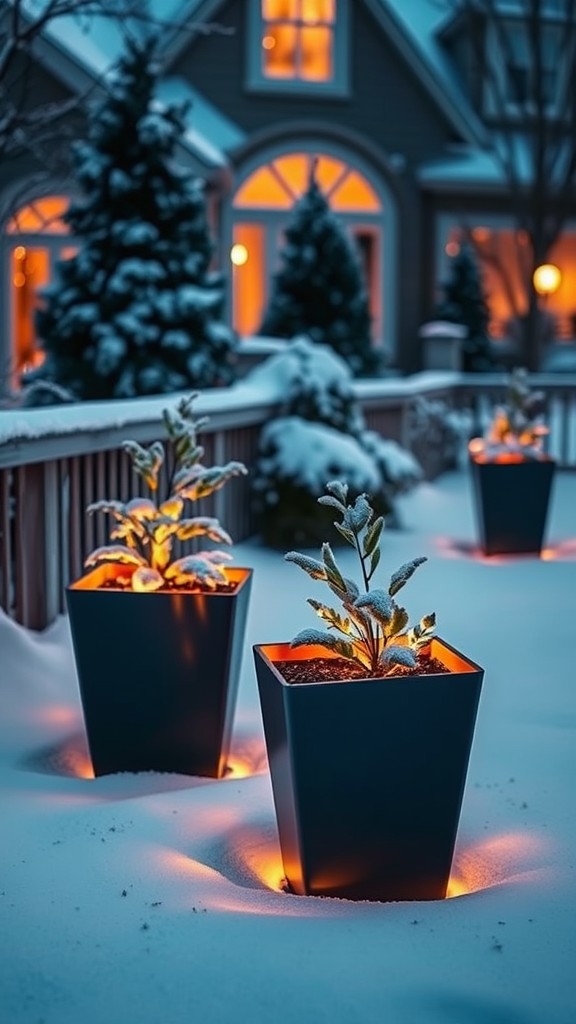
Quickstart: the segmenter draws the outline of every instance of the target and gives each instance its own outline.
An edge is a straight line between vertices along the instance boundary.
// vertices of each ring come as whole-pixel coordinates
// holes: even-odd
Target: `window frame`
[[[489,120],[499,119],[502,115],[508,121],[523,121],[527,116],[536,115],[536,106],[527,99],[516,99],[512,97],[514,86],[512,77],[515,71],[525,72],[529,89],[530,87],[530,68],[522,62],[511,64],[502,50],[494,25],[488,24],[484,41],[486,59],[491,65],[490,73],[482,82],[482,107],[484,116]],[[551,118],[560,118],[562,103],[567,83],[567,64],[556,66],[552,60],[551,66],[545,70],[555,77],[554,87],[551,91],[554,97],[543,104],[546,115]],[[513,33],[515,29],[519,35],[527,32],[527,25],[524,19],[511,13],[506,26],[508,31]],[[545,28],[562,32],[563,23],[552,16],[547,19]],[[495,99],[490,79],[494,76],[498,90],[503,99],[501,103]]]
[[[296,95],[304,97],[346,98],[350,96],[350,44],[349,21],[349,0],[336,0],[336,10],[333,28],[333,75],[330,80],[318,81],[299,78],[278,78],[267,77],[263,70],[261,58],[261,43],[266,22],[263,17],[261,0],[248,0],[247,8],[246,53],[246,66],[245,87],[248,92],[281,95]]]

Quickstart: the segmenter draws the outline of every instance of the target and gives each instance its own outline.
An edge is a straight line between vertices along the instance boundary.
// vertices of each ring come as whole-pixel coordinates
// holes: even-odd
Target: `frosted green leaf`
[[[350,642],[343,640],[328,632],[312,629],[307,629],[300,632],[291,642],[290,647],[318,645],[335,652],[347,659],[354,659],[355,655],[353,646]]]
[[[388,668],[394,665],[404,666],[410,668],[414,668],[417,663],[417,659],[415,653],[410,647],[397,645],[391,645],[386,647],[381,658],[381,662],[384,668]]]
[[[355,607],[366,611],[384,628],[388,626],[391,620],[394,608],[394,604],[387,592],[381,589],[377,589],[361,595],[354,602]]]
[[[422,556],[404,564],[391,577],[389,588],[389,593],[392,597],[400,590],[411,577],[417,568],[427,560],[426,556]]]
[[[326,490],[345,506],[347,501],[348,489],[348,485],[338,480],[334,480],[326,483]]]
[[[295,551],[290,551],[284,555],[284,559],[297,565],[310,575],[311,578],[326,581],[327,577],[325,566],[319,561],[308,556],[299,553]]]

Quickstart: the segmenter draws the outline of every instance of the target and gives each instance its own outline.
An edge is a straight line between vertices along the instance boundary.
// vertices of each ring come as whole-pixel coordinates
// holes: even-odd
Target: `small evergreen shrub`
[[[483,290],[481,278],[473,249],[467,244],[461,244],[459,251],[455,256],[450,257],[449,274],[444,286],[444,298],[433,313],[436,319],[464,325],[469,333],[462,343],[462,369],[466,372],[487,372],[494,369],[496,361],[493,356],[488,333],[490,314]]]
[[[313,579],[325,582],[342,605],[343,613],[310,597],[307,601],[326,625],[326,629],[304,629],[291,642],[292,647],[318,645],[361,667],[364,676],[379,677],[397,674],[399,670],[416,668],[418,653],[429,645],[435,630],[435,613],[427,615],[415,626],[408,630],[408,612],[394,601],[395,596],[426,558],[419,557],[401,566],[392,576],[386,588],[371,588],[372,581],[380,562],[384,518],[376,516],[366,495],[359,495],[352,504],[348,503],[348,486],[336,479],[326,485],[327,493],[318,499],[320,505],[327,507],[341,518],[333,523],[341,537],[354,548],[359,559],[361,584],[344,576],[340,570],[329,543],[322,543],[321,561],[295,551],[288,552],[284,557],[299,566]]]
[[[515,368],[509,378],[507,393],[504,403],[495,408],[493,416],[483,439],[478,438],[471,441],[469,447],[472,455],[482,461],[496,461],[503,458],[512,458],[533,460],[543,458],[543,440],[549,431],[544,421],[545,397],[544,392],[531,390],[528,380],[528,371],[523,368]]]
[[[313,176],[307,191],[295,205],[290,222],[286,229],[286,243],[280,254],[281,266],[275,277],[272,295],[259,334],[290,339],[305,333],[313,342],[330,346],[346,363],[354,376],[369,376],[378,373],[381,361],[372,343],[369,305],[358,254]]]
[[[194,503],[220,489],[229,479],[247,472],[243,464],[232,461],[223,466],[207,467],[202,464],[203,448],[198,444],[197,433],[207,422],[206,418],[194,419],[191,406],[197,395],[193,394],[179,402],[174,410],[164,409],[163,418],[169,443],[168,450],[162,442],[156,442],[146,448],[133,441],[125,441],[123,447],[129,454],[133,468],[153,493],[154,500],[144,497],[137,497],[125,503],[115,500],[100,500],[88,506],[88,514],[101,512],[110,514],[116,523],[110,533],[110,540],[121,542],[99,547],[85,559],[85,567],[90,569],[104,563],[117,563],[131,568],[130,585],[133,590],[154,591],[167,586],[198,585],[210,590],[227,581],[222,567],[231,557],[227,552],[217,549],[203,550],[172,561],[172,549],[175,540],[184,541],[200,538],[229,545],[233,542],[216,518],[202,516],[184,517],[185,502]],[[160,475],[164,466],[167,476],[165,495],[160,496]]]

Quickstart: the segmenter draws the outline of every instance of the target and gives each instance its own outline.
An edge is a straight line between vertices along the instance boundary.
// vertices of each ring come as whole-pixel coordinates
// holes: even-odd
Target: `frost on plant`
[[[523,459],[537,460],[543,458],[543,439],[549,432],[543,420],[545,397],[543,392],[531,390],[528,381],[528,372],[523,368],[516,368],[510,376],[506,401],[496,408],[493,418],[483,439],[474,439],[470,444],[471,454],[483,461],[498,460],[499,456],[517,456]]]
[[[371,582],[379,565],[381,554],[380,545],[384,524],[383,516],[376,518],[366,495],[358,496],[353,505],[347,505],[348,485],[339,481],[332,481],[326,485],[327,494],[317,499],[320,504],[332,507],[340,515],[340,522],[333,522],[336,529],[357,552],[361,573],[361,586],[342,575],[329,543],[322,544],[322,559],[318,560],[294,551],[288,552],[284,557],[299,566],[313,579],[325,582],[342,605],[342,612],[312,598],[307,601],[326,624],[326,629],[307,629],[300,632],[290,646],[319,645],[359,665],[367,676],[393,675],[400,667],[415,668],[419,651],[430,643],[435,627],[435,613],[427,615],[414,627],[408,628],[409,617],[405,609],[396,603],[395,596],[426,558],[419,557],[403,565],[391,576],[387,588],[371,588]]]
[[[211,589],[227,581],[222,565],[231,558],[228,552],[221,550],[200,551],[172,561],[172,548],[175,540],[183,541],[204,537],[214,542],[230,545],[232,540],[216,518],[204,516],[184,516],[186,502],[194,503],[218,490],[232,477],[247,473],[246,467],[241,462],[231,461],[224,466],[207,467],[201,462],[205,450],[197,442],[197,433],[207,422],[206,418],[195,419],[191,407],[198,393],[194,393],[180,401],[176,408],[163,410],[163,419],[170,444],[155,442],[146,449],[134,441],[127,441],[122,445],[129,455],[134,469],[153,493],[153,498],[137,497],[125,503],[114,500],[102,500],[88,506],[88,513],[102,512],[110,514],[117,523],[109,534],[112,544],[98,548],[89,555],[85,562],[87,569],[102,563],[114,562],[136,567],[131,577],[132,590],[155,591],[168,583],[176,585],[199,584]],[[167,477],[165,496],[160,498],[160,475],[163,468]]]

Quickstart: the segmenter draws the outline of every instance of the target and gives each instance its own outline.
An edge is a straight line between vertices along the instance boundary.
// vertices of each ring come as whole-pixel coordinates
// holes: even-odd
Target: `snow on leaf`
[[[172,563],[166,571],[164,576],[168,580],[172,580],[177,584],[198,582],[214,590],[218,584],[226,582],[226,575],[218,566],[202,554],[197,554],[184,557]]]
[[[353,602],[356,608],[367,610],[372,617],[384,628],[388,626],[391,620],[394,608],[394,604],[387,592],[382,589],[376,589],[361,595]]]
[[[290,647],[318,645],[335,652],[345,658],[355,660],[355,652],[353,644],[338,637],[329,632],[312,629],[307,629],[300,632],[291,642]]]
[[[295,551],[291,551],[285,554],[284,559],[297,565],[310,575],[311,578],[326,581],[327,577],[325,566],[319,561],[311,557],[307,556]]]
[[[426,556],[422,556],[404,564],[392,575],[388,592],[393,597],[405,584],[411,577],[417,568],[427,560]]]
[[[357,497],[353,506],[347,510],[347,517],[357,533],[361,531],[370,521],[373,515],[373,511],[365,495],[362,494]]]
[[[335,497],[328,495],[321,495],[317,500],[319,504],[336,508],[339,511],[343,513],[345,510],[345,506]]]
[[[385,650],[380,660],[382,665],[386,668],[396,665],[404,666],[410,668],[414,668],[417,663],[416,653],[408,647],[397,645],[390,645]]]
[[[326,490],[345,506],[346,504],[348,492],[348,485],[338,480],[328,481],[326,485]]]
[[[164,580],[161,574],[154,568],[147,566],[139,566],[133,574],[131,580],[132,590],[140,592],[152,592],[161,588],[164,584]]]
[[[114,500],[110,501],[105,499],[89,504],[86,509],[87,514],[92,514],[96,512],[109,512],[115,515],[116,519],[122,519],[126,513],[125,505],[122,502]]]
[[[96,548],[86,559],[84,564],[87,568],[98,564],[103,561],[112,562],[117,562],[125,564],[144,565],[149,564],[139,553],[132,549],[122,545],[110,545]]]
[[[159,514],[155,504],[149,499],[137,497],[128,502],[126,506],[126,513],[134,517],[139,521],[146,520],[152,520],[157,518]]]
[[[232,544],[232,540],[228,533],[221,527],[217,519],[210,517],[197,517],[189,519],[183,520],[177,528],[177,537],[181,540],[187,540],[197,536],[205,536],[214,541],[228,544]]]

